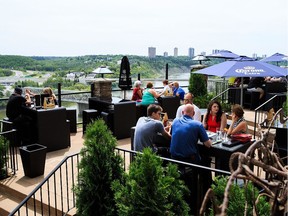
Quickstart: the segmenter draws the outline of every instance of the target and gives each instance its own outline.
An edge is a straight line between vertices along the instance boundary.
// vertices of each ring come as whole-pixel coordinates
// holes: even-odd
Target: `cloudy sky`
[[[147,56],[149,46],[156,47],[156,55],[162,55],[166,51],[172,56],[174,47],[178,47],[179,55],[188,55],[188,47],[195,47],[195,54],[199,54],[204,50],[208,55],[215,49],[227,49],[239,55],[251,56],[256,52],[261,57],[264,53],[268,56],[278,52],[288,55],[288,0],[207,0],[203,1],[197,0],[80,0],[0,0],[1,11],[0,16],[0,55],[50,56],[77,56],[95,54],[124,54],[128,55],[133,54]]]

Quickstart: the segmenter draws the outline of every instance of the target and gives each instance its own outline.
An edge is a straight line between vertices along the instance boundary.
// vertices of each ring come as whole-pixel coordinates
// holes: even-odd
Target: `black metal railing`
[[[8,177],[12,175],[15,175],[17,170],[18,170],[18,164],[17,151],[17,147],[13,146],[12,144],[16,136],[16,130],[13,129],[13,130],[2,132],[0,132],[0,136],[5,138],[7,144],[7,148],[5,151],[4,148],[2,153],[1,151],[0,159],[3,161],[4,169],[6,177]]]
[[[54,169],[13,211],[9,214],[10,216],[15,215],[21,216],[22,215],[36,215],[36,213],[42,215],[67,215],[70,211],[75,210],[76,203],[75,202],[76,198],[73,189],[74,185],[76,185],[78,181],[79,168],[79,164],[81,157],[80,152],[72,155],[68,156],[60,162],[58,166],[54,168]],[[164,161],[169,162],[183,166],[188,167],[196,167],[200,169],[210,171],[214,175],[228,175],[232,174],[229,172],[212,168],[183,162],[171,159],[165,158],[160,158]],[[125,171],[128,171],[130,163],[138,152],[127,150],[120,148],[116,148],[115,151],[118,154],[122,156],[124,162],[123,167]]]
[[[279,96],[280,97],[282,96],[274,95],[274,96],[259,106],[255,109],[254,127],[254,139],[256,136],[256,131],[259,125],[265,121],[266,118],[267,120],[267,111],[268,113],[270,109],[273,108],[275,113],[276,113],[278,109],[282,107],[283,103],[282,104],[283,100],[279,100]]]

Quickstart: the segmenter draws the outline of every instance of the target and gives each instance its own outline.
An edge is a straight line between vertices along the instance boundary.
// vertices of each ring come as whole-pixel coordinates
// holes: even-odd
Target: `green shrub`
[[[143,152],[143,154],[139,154],[130,166],[129,174],[126,175],[126,180],[123,185],[118,181],[113,182],[113,190],[115,191],[115,195],[118,211],[118,215],[152,215],[156,216],[169,215],[188,215],[189,207],[188,205],[184,200],[183,196],[189,193],[187,188],[179,178],[180,174],[178,173],[177,166],[170,164],[166,167],[163,167],[161,159],[154,154],[151,149],[147,148]]]
[[[7,172],[6,165],[8,158],[7,159],[8,155],[7,156],[8,148],[8,141],[4,138],[6,137],[0,136],[0,179],[5,178],[7,176]]]
[[[245,186],[241,187],[234,183],[231,187],[229,194],[229,202],[228,207],[226,211],[228,215],[238,216],[249,215],[253,215],[253,206],[259,194],[259,190],[250,182]],[[228,180],[227,178],[218,176],[215,180],[211,187],[215,193],[216,199],[216,205],[220,205],[223,201],[224,193]],[[266,201],[264,197],[260,197],[256,207],[258,215],[265,216],[270,216],[270,204]],[[213,209],[211,207],[210,212],[210,216],[214,215]],[[248,213],[244,214],[246,207]],[[247,200],[247,207],[246,205]]]
[[[194,96],[198,98],[202,97],[207,95],[207,81],[206,83],[207,78],[206,78],[207,76],[200,74],[196,74],[192,72],[190,74],[188,90],[189,90],[189,92],[193,93]]]
[[[75,186],[77,215],[115,215],[115,207],[114,194],[111,188],[112,181],[117,180],[122,181],[124,172],[122,166],[122,158],[114,153],[117,141],[112,135],[112,134],[108,129],[103,120],[96,120],[96,121],[88,125],[85,136],[84,147],[81,151],[82,158],[79,165],[80,170],[79,175],[79,180],[78,185]]]

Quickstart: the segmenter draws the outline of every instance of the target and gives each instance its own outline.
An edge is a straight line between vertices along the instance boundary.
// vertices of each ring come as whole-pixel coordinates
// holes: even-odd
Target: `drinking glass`
[[[220,128],[216,128],[217,140],[218,140],[222,139],[221,134]]]

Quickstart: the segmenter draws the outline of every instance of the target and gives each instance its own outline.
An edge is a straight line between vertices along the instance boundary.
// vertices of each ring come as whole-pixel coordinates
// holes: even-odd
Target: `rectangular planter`
[[[24,170],[25,176],[32,178],[39,176],[44,174],[47,147],[39,144],[33,144],[31,145],[23,146],[19,148],[22,161],[23,168]]]

